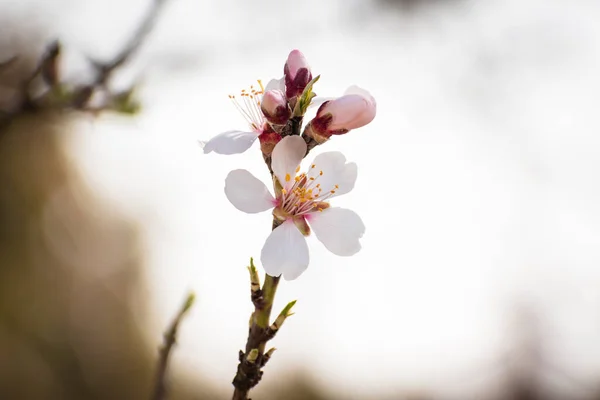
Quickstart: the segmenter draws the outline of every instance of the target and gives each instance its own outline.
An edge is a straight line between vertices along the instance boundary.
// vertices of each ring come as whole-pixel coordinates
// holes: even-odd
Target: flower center
[[[323,180],[324,171],[316,169],[315,163],[311,167],[311,174],[302,173],[294,177],[294,185],[288,190],[282,188],[282,195],[279,208],[286,214],[296,216],[303,215],[312,212],[318,211],[320,212],[329,207],[329,203],[325,201],[330,198],[339,189],[339,185],[335,184],[325,188],[321,184]],[[290,182],[292,179],[288,173],[285,178],[286,182]],[[299,166],[295,173],[299,173]]]
[[[261,102],[264,90],[261,80],[257,80],[259,87],[257,90],[252,84],[249,89],[242,89],[240,93],[239,98],[234,95],[230,95],[228,96],[236,108],[246,120],[254,132],[261,133],[266,120],[261,110]]]

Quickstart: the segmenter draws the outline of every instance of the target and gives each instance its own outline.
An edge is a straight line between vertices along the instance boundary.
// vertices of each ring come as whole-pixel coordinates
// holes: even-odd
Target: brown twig
[[[161,10],[168,0],[154,0],[147,14],[132,36],[122,49],[111,61],[103,63],[95,61],[92,62],[97,70],[96,85],[104,85],[107,81],[113,71],[117,69],[127,62],[139,49],[155,25]]]
[[[101,88],[105,88],[113,72],[129,61],[134,54],[138,52],[144,42],[155,25],[161,10],[168,0],[154,0],[146,15],[142,20],[140,24],[131,37],[113,59],[107,62],[91,61],[96,71],[96,77],[92,83],[85,85],[78,89],[80,96],[77,95],[76,108],[80,108],[85,107],[96,89]]]
[[[248,392],[259,383],[262,377],[263,373],[262,369],[270,358],[274,350],[272,349],[265,353],[266,343],[271,339],[273,335],[269,335],[270,330],[269,321],[275,294],[280,278],[266,275],[264,284],[261,290],[264,298],[264,303],[261,309],[257,304],[251,318],[249,332],[245,352],[240,351],[237,372],[232,383],[235,388],[232,400],[248,400]]]
[[[169,357],[172,349],[176,343],[178,329],[183,318],[193,305],[195,298],[194,294],[190,293],[167,331],[165,332],[163,344],[159,351],[159,359],[151,400],[162,400],[166,399],[167,392],[166,375]]]

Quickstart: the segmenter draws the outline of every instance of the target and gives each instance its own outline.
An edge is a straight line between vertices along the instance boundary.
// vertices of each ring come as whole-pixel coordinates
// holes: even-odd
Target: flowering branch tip
[[[233,400],[248,400],[248,392],[260,382],[263,374],[262,369],[274,353],[275,347],[266,351],[266,346],[293,313],[296,300],[289,302],[271,323],[271,316],[276,290],[281,279],[288,281],[297,279],[308,267],[310,258],[307,238],[314,235],[331,253],[341,256],[352,256],[360,250],[365,227],[359,215],[352,210],[331,206],[330,199],[350,192],[354,188],[357,176],[357,166],[338,151],[325,152],[316,156],[312,163],[302,166],[303,161],[313,148],[329,141],[332,136],[340,136],[370,123],[376,115],[376,101],[370,93],[356,86],[349,87],[343,95],[338,97],[318,97],[313,90],[321,75],[313,76],[308,61],[299,50],[292,50],[287,57],[282,79],[272,79],[265,87],[259,79],[258,85],[242,90],[240,94],[229,98],[248,123],[247,131],[229,130],[200,143],[204,153],[237,154],[249,150],[258,139],[261,154],[271,178],[272,191],[259,179],[245,169],[232,170],[226,177],[224,191],[229,202],[240,211],[251,214],[270,211],[272,217],[271,232],[265,241],[260,254],[261,267],[265,273],[263,286],[252,258],[249,266],[251,297],[254,307],[249,320],[248,336],[244,350],[239,352],[239,364],[233,381],[234,391]],[[306,113],[311,106],[317,110],[313,119],[304,124]]]

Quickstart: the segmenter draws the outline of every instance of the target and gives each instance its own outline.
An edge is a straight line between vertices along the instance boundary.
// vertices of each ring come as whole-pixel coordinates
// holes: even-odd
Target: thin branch
[[[150,8],[138,27],[124,46],[113,59],[107,62],[103,62],[92,60],[92,64],[96,70],[96,77],[92,83],[82,86],[77,92],[74,103],[74,107],[80,109],[85,109],[89,101],[97,88],[105,88],[113,72],[130,60],[133,55],[138,52],[144,42],[154,27],[161,11],[168,0],[154,0]]]
[[[95,85],[104,85],[109,78],[112,72],[120,67],[128,61],[140,48],[155,25],[161,10],[168,0],[154,0],[144,19],[121,50],[111,61],[103,63],[96,61],[92,61],[97,70],[97,74]]]
[[[159,359],[154,388],[151,399],[154,400],[165,400],[167,395],[166,375],[169,357],[172,349],[176,343],[178,329],[183,318],[193,305],[195,298],[194,294],[190,292],[168,330],[164,333],[164,341],[159,353]]]
[[[255,305],[255,309],[252,315],[251,319],[249,332],[245,350],[239,352],[239,362],[236,374],[232,382],[234,388],[233,400],[248,400],[248,392],[259,383],[262,377],[263,373],[262,369],[270,358],[274,350],[272,349],[265,353],[266,343],[273,338],[266,333],[269,331],[269,321],[275,294],[280,278],[265,275],[265,281],[261,290],[264,296],[264,302],[261,309]]]

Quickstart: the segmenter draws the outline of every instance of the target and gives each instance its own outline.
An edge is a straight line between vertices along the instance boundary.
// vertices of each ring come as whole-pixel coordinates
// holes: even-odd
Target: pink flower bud
[[[286,97],[290,99],[301,94],[306,86],[312,79],[312,75],[307,61],[303,54],[298,50],[293,50],[289,55],[286,63],[284,67],[285,82],[286,88]]]
[[[282,138],[280,134],[273,131],[266,123],[267,128],[258,136],[262,153],[266,156],[270,156],[273,150],[276,145]]]
[[[284,94],[279,90],[268,90],[263,96],[261,104],[261,109],[267,120],[274,124],[283,125],[287,122],[291,115],[291,112]]]
[[[310,123],[312,130],[321,135],[327,137],[336,134],[343,134],[349,131],[366,125],[372,121],[376,114],[376,104],[375,100],[367,91],[356,86],[351,86],[342,97],[323,103],[319,109],[316,116]]]

